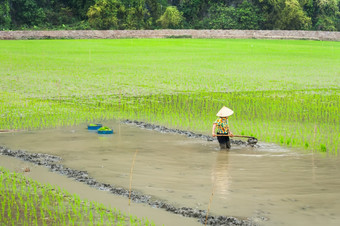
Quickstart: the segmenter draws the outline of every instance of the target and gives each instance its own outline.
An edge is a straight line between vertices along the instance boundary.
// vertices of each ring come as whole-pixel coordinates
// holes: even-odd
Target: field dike
[[[118,196],[129,197],[129,190],[124,188],[109,184],[101,183],[90,177],[86,171],[82,171],[76,170],[63,166],[60,162],[62,158],[48,154],[38,153],[32,153],[22,150],[11,150],[6,147],[0,146],[0,155],[4,155],[16,158],[42,166],[49,168],[52,172],[56,172],[62,175],[66,175],[67,177],[72,178],[79,182],[86,184],[99,190],[106,191]],[[163,209],[169,212],[187,217],[196,218],[203,224],[205,224],[207,212],[206,210],[195,209],[188,207],[182,207],[178,208],[161,200],[153,200],[151,196],[142,194],[135,191],[131,191],[131,200],[137,203],[145,203],[152,207]],[[171,129],[165,127],[137,121],[125,120],[121,122],[127,124],[132,124],[145,129],[150,129],[164,133],[175,133],[187,136],[193,138],[205,139],[208,141],[212,141],[216,139],[208,136],[187,131]],[[246,220],[233,217],[223,216],[213,216],[209,215],[207,221],[207,225],[235,225],[240,226],[257,225],[249,219]],[[232,143],[238,145],[248,145],[247,142],[236,140],[231,140]]]
[[[0,31],[0,39],[7,40],[34,39],[108,39],[131,38],[207,38],[228,39],[230,38],[235,39],[293,39],[335,41],[340,41],[340,32],[322,31],[285,30],[205,30],[183,29],[162,29],[160,30],[53,30],[47,31],[41,30],[5,31]]]

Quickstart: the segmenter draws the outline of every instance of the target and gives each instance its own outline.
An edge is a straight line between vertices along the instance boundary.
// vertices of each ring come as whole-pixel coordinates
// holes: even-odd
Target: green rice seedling
[[[49,185],[42,185],[24,177],[21,174],[11,173],[0,167],[1,184],[0,189],[0,201],[1,205],[0,220],[0,224],[11,225],[16,225],[20,224],[25,225],[61,225],[59,224],[68,225],[84,224],[91,225],[100,224],[105,226],[109,222],[116,221],[123,225],[127,225],[130,218],[120,213],[114,212],[113,217],[105,212],[109,212],[113,213],[113,210],[108,209],[102,205],[95,203],[82,202],[79,197],[75,195],[71,195],[66,192],[62,193],[60,189],[56,189]],[[85,212],[83,205],[94,207],[92,208],[86,208]],[[144,221],[137,219],[136,221],[139,225]],[[30,186],[22,186],[26,184],[30,184]],[[30,193],[30,195],[25,195],[26,193]],[[38,196],[38,199],[33,198]]]
[[[326,146],[323,144],[321,144],[320,147],[321,152],[326,152],[327,150]]]
[[[305,142],[305,148],[307,149],[309,147],[309,143],[307,142]]]

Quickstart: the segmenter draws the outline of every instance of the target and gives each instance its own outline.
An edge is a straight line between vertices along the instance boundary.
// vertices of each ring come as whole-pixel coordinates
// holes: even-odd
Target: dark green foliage
[[[0,30],[35,29],[156,29],[160,28],[213,29],[250,29],[311,30],[340,31],[340,25],[339,0],[221,0],[0,0]]]
[[[70,24],[74,23],[76,19],[74,16],[74,14],[71,8],[61,6],[59,11],[50,10],[46,10],[46,21],[49,26],[59,26],[64,24]]]
[[[340,3],[335,0],[326,0],[320,1],[322,0],[316,0],[314,6],[315,4],[315,12],[314,17],[315,15],[315,21],[314,28],[317,30],[324,30],[333,31],[337,30],[337,28],[339,21],[340,16],[339,11],[339,5]]]
[[[152,20],[152,24],[155,25],[156,25],[156,21],[159,19],[162,14],[162,10],[163,6],[158,0],[146,0],[146,8],[148,9],[149,13],[150,16]]]
[[[131,6],[127,8],[126,14],[125,27],[123,28],[128,29],[134,30],[143,29],[149,29],[152,23],[149,12],[146,8],[145,6],[146,6],[145,0],[135,0]]]
[[[136,0],[124,1],[122,2],[118,0],[98,0],[95,5],[91,6],[88,11],[87,14],[90,25],[93,29],[129,29],[133,30],[140,29],[146,29],[150,28],[152,24],[152,20],[148,11],[145,6],[146,6],[145,0]]]
[[[119,24],[118,13],[125,12],[125,8],[119,1],[113,0],[100,0],[96,2],[96,4],[90,7],[87,13],[87,15],[89,19],[88,20],[92,28],[99,29],[117,29],[119,28]]]
[[[307,30],[311,28],[311,18],[306,11],[303,10],[305,5],[309,6],[311,3],[306,0],[279,0],[275,1],[269,0],[258,0],[258,4],[261,8],[266,20],[264,27],[265,29],[284,30]]]
[[[262,25],[263,24],[265,20],[259,8],[251,3],[247,1],[243,1],[239,6],[237,9],[238,29],[250,29],[254,30],[261,29]]]
[[[307,16],[302,7],[303,7],[304,3],[301,3],[297,0],[285,0],[283,6],[278,13],[278,17],[276,21],[275,22],[275,27],[276,29],[289,30],[306,30],[311,28],[311,18]]]
[[[252,29],[256,30],[257,29],[261,29],[261,25],[263,24],[264,20],[264,16],[260,12],[259,8],[258,8],[247,1],[243,1],[240,5],[236,7],[223,5],[224,4],[214,4],[209,8],[207,16],[203,22],[203,27],[207,29]]]
[[[11,20],[10,11],[10,7],[9,0],[0,0],[0,30],[8,29],[10,28]]]
[[[63,0],[59,2],[61,2],[66,6],[67,6],[72,9],[72,11],[75,15],[77,17],[81,19],[85,19],[87,18],[86,15],[89,8],[97,2],[96,0]]]
[[[199,22],[203,17],[206,12],[207,8],[209,8],[208,0],[182,0],[184,1],[180,1],[180,3],[178,6],[180,11],[183,12],[183,15],[187,22],[188,23],[192,26],[193,26]]]
[[[32,27],[32,26],[36,26],[44,23],[44,21],[46,17],[46,15],[43,9],[37,3],[37,1],[31,0],[12,0],[10,5],[11,7],[10,11],[13,25],[18,28],[20,25]]]
[[[237,20],[236,15],[237,13],[235,8],[231,6],[229,7],[219,4],[214,4],[208,11],[208,17],[206,18],[204,22],[204,26],[205,28],[218,29],[237,29]]]

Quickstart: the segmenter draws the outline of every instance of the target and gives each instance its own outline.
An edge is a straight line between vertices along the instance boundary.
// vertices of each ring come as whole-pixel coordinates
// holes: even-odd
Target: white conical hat
[[[216,116],[221,117],[227,117],[233,114],[234,112],[230,109],[224,106],[223,106],[217,114]]]

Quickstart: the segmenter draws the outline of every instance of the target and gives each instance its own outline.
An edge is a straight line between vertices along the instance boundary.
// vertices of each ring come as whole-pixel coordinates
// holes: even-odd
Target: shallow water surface
[[[271,144],[260,143],[261,148],[255,148],[233,145],[231,151],[219,151],[217,141],[210,142],[175,134],[167,134],[110,121],[104,124],[115,129],[115,135],[100,135],[86,129],[86,125],[74,127],[15,133],[0,134],[0,145],[4,145],[13,150],[21,149],[31,152],[54,154],[63,158],[62,162],[65,166],[78,170],[86,170],[90,176],[101,182],[129,188],[131,164],[136,153],[136,157],[133,172],[132,189],[150,195],[155,199],[160,199],[179,207],[183,206],[207,210],[211,196],[210,214],[232,216],[243,218],[250,218],[263,225],[340,225],[340,167],[338,158],[323,157],[319,154],[307,153],[281,147]]]

